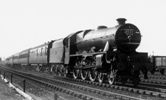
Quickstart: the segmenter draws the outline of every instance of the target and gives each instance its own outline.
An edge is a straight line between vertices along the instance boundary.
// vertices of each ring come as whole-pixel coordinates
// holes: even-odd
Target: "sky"
[[[89,29],[96,29],[98,26],[103,25],[110,27],[117,25],[116,18],[126,18],[128,23],[132,23],[138,27],[141,32],[142,36],[142,40],[140,45],[137,49],[137,51],[142,52],[147,52],[151,55],[166,55],[166,0],[0,0],[0,57],[4,58],[28,48],[33,47],[52,40],[63,38],[69,34],[80,30]]]

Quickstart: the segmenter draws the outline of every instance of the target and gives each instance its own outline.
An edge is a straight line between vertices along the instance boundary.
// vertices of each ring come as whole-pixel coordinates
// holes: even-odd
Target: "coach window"
[[[43,46],[42,51],[42,55],[45,55],[45,48]]]
[[[41,49],[39,47],[38,52],[38,56],[42,55],[39,53],[41,53]]]
[[[47,47],[45,47],[45,55],[47,55]]]
[[[38,57],[38,49],[36,49],[36,54]]]
[[[41,48],[41,55],[42,57],[43,49],[43,48]]]

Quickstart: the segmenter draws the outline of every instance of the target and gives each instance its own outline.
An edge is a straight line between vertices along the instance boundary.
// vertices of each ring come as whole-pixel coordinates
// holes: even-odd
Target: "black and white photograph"
[[[166,100],[166,0],[0,0],[0,81],[0,100]]]

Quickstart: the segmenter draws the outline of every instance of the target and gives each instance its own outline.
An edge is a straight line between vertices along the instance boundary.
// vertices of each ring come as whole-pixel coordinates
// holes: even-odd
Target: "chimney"
[[[117,21],[119,25],[124,25],[126,20],[125,18],[118,18]]]

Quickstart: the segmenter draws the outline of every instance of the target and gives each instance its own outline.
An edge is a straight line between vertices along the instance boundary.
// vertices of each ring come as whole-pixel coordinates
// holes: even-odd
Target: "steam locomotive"
[[[134,85],[138,85],[140,78],[139,79],[140,72],[143,72],[145,78],[147,78],[147,69],[146,65],[148,62],[148,54],[145,52],[137,52],[136,49],[139,45],[141,41],[141,35],[139,29],[134,25],[129,23],[125,23],[126,19],[124,18],[117,19],[118,23],[115,27],[111,27],[109,28],[105,26],[101,26],[94,30],[91,29],[78,31],[71,34],[64,38],[56,40],[51,41],[35,47],[25,50],[13,55],[6,59],[6,64],[15,65],[22,65],[20,66],[26,65],[26,67],[34,66],[37,71],[46,70],[50,71],[50,72],[65,76],[71,76],[75,79],[80,78],[83,80],[89,79],[91,81],[97,81],[101,83],[105,81],[109,83],[109,84],[113,84],[117,81],[124,83],[128,81],[132,81]]]

